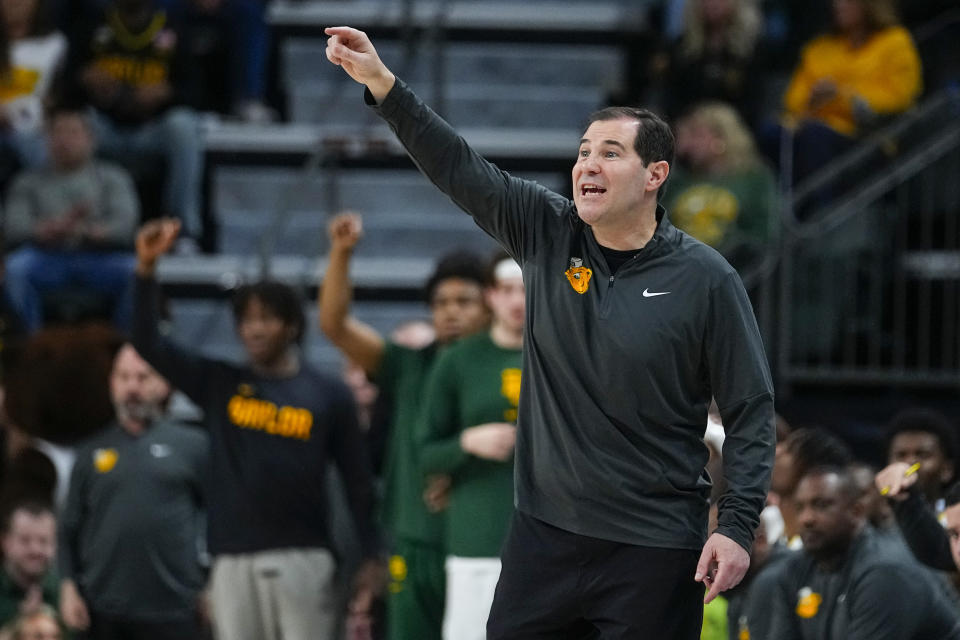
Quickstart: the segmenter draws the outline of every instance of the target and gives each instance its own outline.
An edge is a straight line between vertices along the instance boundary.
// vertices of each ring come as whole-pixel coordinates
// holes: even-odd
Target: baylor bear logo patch
[[[118,452],[112,448],[108,448],[106,449],[97,449],[94,453],[94,465],[97,471],[102,474],[110,472],[114,467],[118,459]]]
[[[812,591],[809,587],[804,587],[798,593],[798,602],[796,608],[796,614],[800,617],[806,619],[812,618],[816,616],[823,599],[821,595]]]
[[[571,258],[569,267],[565,274],[572,288],[579,294],[584,294],[588,290],[590,281],[592,274],[592,270],[583,266],[583,262],[581,258]]]

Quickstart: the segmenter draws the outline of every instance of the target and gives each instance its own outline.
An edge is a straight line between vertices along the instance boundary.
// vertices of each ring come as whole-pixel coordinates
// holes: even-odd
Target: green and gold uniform
[[[449,506],[446,512],[445,547],[448,556],[498,558],[513,510],[513,459],[503,462],[482,459],[464,452],[460,444],[460,433],[467,428],[490,422],[516,422],[520,390],[522,350],[502,348],[494,343],[488,333],[466,338],[453,345],[438,358],[428,381],[422,424],[421,468],[426,473],[442,473],[452,475],[452,487]]]
[[[390,579],[387,605],[388,635],[389,640],[440,640],[443,615],[445,586],[444,555],[442,544],[443,516],[429,512],[423,500],[424,482],[419,470],[419,460],[415,435],[427,375],[438,351],[436,344],[416,350],[388,342],[375,382],[393,402],[393,418],[391,422],[383,473],[385,489],[381,513],[384,528],[391,537]]]

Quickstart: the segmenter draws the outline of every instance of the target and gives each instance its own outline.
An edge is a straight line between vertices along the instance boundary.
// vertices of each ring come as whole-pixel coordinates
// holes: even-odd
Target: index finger
[[[707,604],[710,602],[720,594],[722,590],[719,585],[718,581],[715,579],[711,580],[708,576],[704,578],[704,583],[708,585],[709,589],[704,597],[703,604]]]
[[[705,598],[704,603],[708,603],[714,598],[722,592],[732,587],[737,580],[736,576],[736,572],[731,562],[721,562],[717,563],[717,568],[709,584],[710,589]]]
[[[329,36],[339,36],[343,38],[354,38],[363,35],[363,31],[346,26],[335,26],[333,27],[327,27],[324,29],[324,33]]]

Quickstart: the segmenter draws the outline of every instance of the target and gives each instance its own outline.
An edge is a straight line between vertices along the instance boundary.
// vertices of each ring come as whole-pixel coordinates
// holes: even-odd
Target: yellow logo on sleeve
[[[796,613],[800,618],[809,619],[816,616],[823,599],[821,595],[814,592],[808,587],[804,587],[798,593],[798,602],[796,608]]]
[[[100,473],[103,474],[110,472],[115,466],[118,459],[118,452],[112,448],[108,448],[106,449],[95,449],[93,456],[95,469]]]
[[[572,288],[579,294],[584,294],[588,290],[590,280],[592,276],[592,270],[583,266],[583,262],[581,258],[571,258],[569,267],[565,274]]]

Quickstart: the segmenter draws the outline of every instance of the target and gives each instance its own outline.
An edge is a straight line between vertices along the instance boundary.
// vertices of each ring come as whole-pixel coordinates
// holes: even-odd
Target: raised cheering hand
[[[359,214],[348,212],[344,212],[338,214],[332,218],[328,225],[327,229],[330,242],[331,251],[337,250],[344,251],[352,251],[362,236],[362,220]]]
[[[395,84],[395,76],[381,60],[367,35],[363,32],[346,26],[325,28],[325,33],[330,37],[327,42],[326,55],[331,62],[342,67],[355,81],[366,86],[379,104]]]
[[[153,219],[143,225],[137,235],[135,243],[137,258],[136,271],[139,276],[148,277],[152,275],[159,257],[169,251],[176,240],[180,230],[180,221],[172,218]]]

